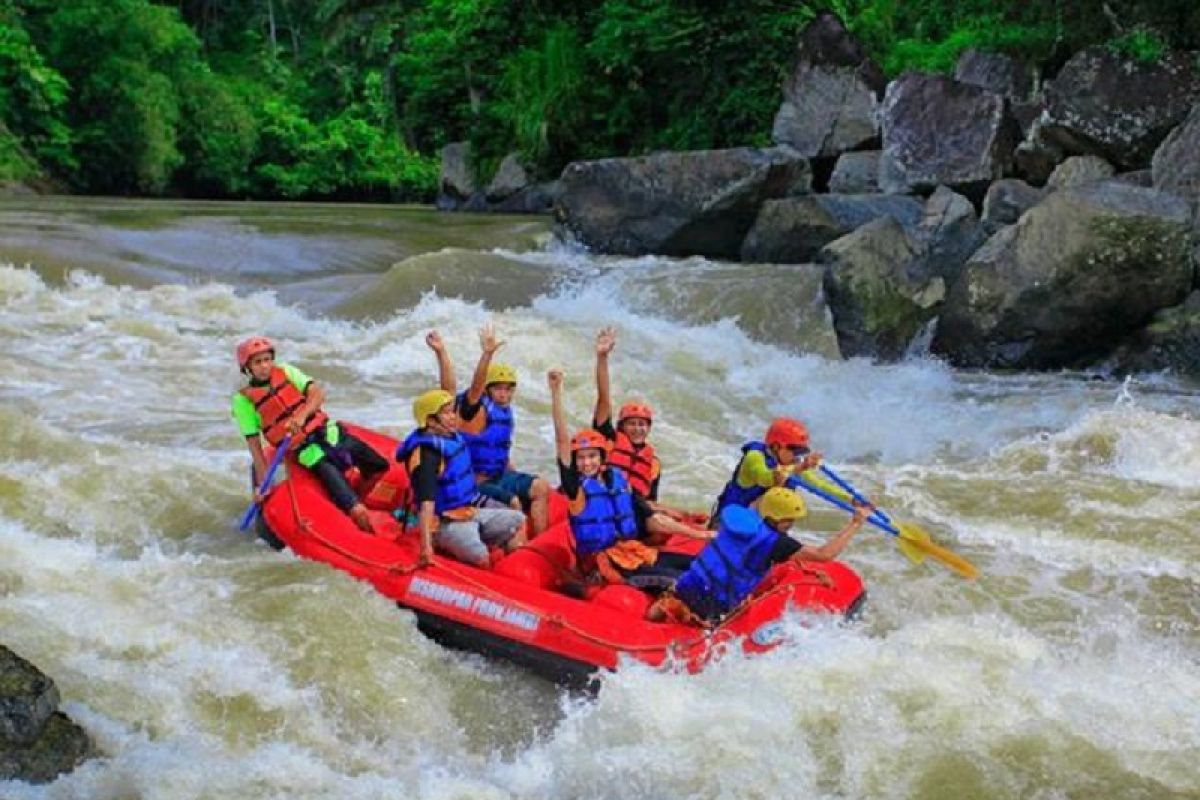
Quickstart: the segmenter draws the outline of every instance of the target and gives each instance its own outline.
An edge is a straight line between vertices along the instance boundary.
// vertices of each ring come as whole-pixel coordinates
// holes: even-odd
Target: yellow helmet
[[[517,373],[511,366],[504,364],[494,363],[489,365],[486,378],[486,385],[498,383],[510,383],[515,385],[517,382]]]
[[[759,502],[758,509],[760,514],[763,518],[778,521],[800,519],[807,515],[807,509],[804,499],[792,490],[782,487],[774,487],[767,490]]]
[[[455,398],[451,393],[441,389],[434,389],[424,392],[415,399],[412,406],[414,418],[418,427],[425,427],[429,417],[438,413],[447,403],[453,403]]]

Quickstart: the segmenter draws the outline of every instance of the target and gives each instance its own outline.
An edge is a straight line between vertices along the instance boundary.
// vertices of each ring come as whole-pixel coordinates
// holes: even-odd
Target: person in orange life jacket
[[[261,439],[276,447],[290,434],[298,463],[313,471],[325,487],[336,506],[349,516],[361,530],[372,533],[368,511],[347,482],[343,472],[351,466],[358,467],[363,479],[361,494],[367,496],[374,484],[388,469],[388,461],[366,443],[348,433],[320,409],[326,396],[323,388],[295,366],[275,361],[275,346],[267,337],[255,336],[241,342],[235,351],[239,368],[248,378],[248,384],[232,396],[231,413],[246,441],[252,457],[255,485],[259,484],[267,466]]]
[[[804,423],[788,418],[777,418],[770,423],[763,441],[751,441],[742,446],[742,456],[717,501],[710,519],[710,527],[715,527],[721,512],[728,505],[750,506],[771,487],[787,485],[793,476],[812,470],[821,463],[821,454],[809,451],[809,433]]]
[[[481,356],[468,389],[457,396],[460,432],[464,435],[470,449],[480,493],[500,504],[529,511],[533,537],[542,532],[548,525],[550,485],[547,481],[535,475],[513,469],[510,456],[515,424],[515,414],[512,403],[517,381],[516,372],[509,365],[491,363],[494,354],[504,343],[496,338],[492,324],[486,324],[480,331]],[[439,333],[433,330],[426,336],[426,343],[437,356],[441,388],[454,395],[457,384],[452,364]]]
[[[569,502],[568,513],[579,569],[587,577],[612,583],[626,583],[648,591],[659,591],[669,586],[691,561],[691,556],[659,551],[648,545],[661,544],[671,533],[681,533],[694,538],[709,539],[708,533],[693,530],[651,509],[645,499],[635,495],[623,470],[605,464],[611,443],[595,429],[586,429],[570,436],[562,399],[563,374],[558,370],[551,370],[548,375],[561,487]]]
[[[464,562],[483,568],[489,565],[488,545],[503,546],[508,552],[525,544],[525,517],[520,511],[504,507],[480,507],[482,499],[477,490],[467,441],[457,431],[458,421],[454,396],[445,390],[435,389],[421,394],[413,403],[413,417],[418,426],[397,449],[396,459],[404,464],[410,476],[417,506],[421,540],[419,566],[427,566],[432,563],[434,541],[439,549]]]
[[[596,376],[597,398],[593,416],[593,428],[603,434],[612,444],[608,459],[609,464],[621,468],[626,474],[635,493],[647,501],[650,508],[678,520],[684,517],[684,513],[659,502],[658,497],[661,474],[661,464],[653,446],[647,441],[653,420],[653,412],[648,404],[637,402],[626,403],[620,408],[615,428],[613,424],[608,358],[616,344],[616,330],[607,326],[599,332],[596,338]]]
[[[716,536],[696,557],[689,567],[647,612],[647,619],[654,622],[673,621],[688,624],[709,624],[717,622],[736,608],[757,589],[775,564],[790,560],[801,566],[806,562],[821,562],[836,559],[873,510],[873,506],[854,502],[855,512],[845,527],[823,546],[804,545],[787,535],[796,520],[807,514],[805,502],[795,491],[782,487],[772,487],[763,493],[756,511],[737,504],[726,505],[721,513]],[[817,572],[824,585],[832,585],[827,575]]]

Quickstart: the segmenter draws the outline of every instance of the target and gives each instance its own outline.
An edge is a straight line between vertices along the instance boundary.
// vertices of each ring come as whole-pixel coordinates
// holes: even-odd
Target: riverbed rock
[[[1047,136],[1045,129],[1047,119],[1044,108],[1041,113],[1032,123],[1025,133],[1025,137],[1016,148],[1014,154],[1014,162],[1016,173],[1037,187],[1044,185],[1055,168],[1067,158],[1067,152],[1058,144]]]
[[[1152,160],[1152,174],[1155,187],[1182,197],[1200,206],[1200,103],[1192,108],[1186,120],[1173,130],[1156,150]]]
[[[862,47],[846,29],[836,15],[823,12],[800,35],[793,69],[784,86],[784,99],[776,115],[773,127],[773,138],[776,143],[792,147],[804,157],[835,157],[845,151],[859,149],[878,139],[877,107],[885,85],[883,73],[866,55]]]
[[[1098,156],[1088,155],[1069,157],[1055,168],[1047,180],[1046,188],[1052,190],[1063,189],[1109,179],[1116,173],[1113,166]]]
[[[543,214],[552,212],[561,192],[561,185],[558,179],[529,185],[517,192],[489,206],[489,210],[500,213]]]
[[[467,202],[479,192],[471,162],[470,146],[468,142],[454,142],[443,147],[441,153],[441,175],[439,185],[439,206],[457,207]]]
[[[530,184],[529,176],[518,154],[510,153],[503,158],[485,192],[486,199],[492,203],[500,202],[528,188]]]
[[[1151,188],[1154,186],[1153,177],[1153,172],[1150,168],[1149,169],[1133,170],[1119,173],[1112,178],[1118,181],[1145,188]]]
[[[1123,337],[1145,325],[1156,311],[1180,303],[1191,289],[1192,271],[1189,249],[1190,210],[1187,203],[1171,195],[1108,180],[1055,192],[1023,215],[1017,223],[994,234],[971,258],[947,297],[931,347],[958,366],[1048,369],[1077,365],[1107,354]]]
[[[889,83],[881,111],[883,147],[879,176],[881,190],[891,193],[931,192],[937,185],[946,185],[969,196],[982,198],[988,184],[1001,177],[1011,160],[1016,131],[1007,116],[1005,99],[996,93],[956,81],[945,76],[908,73]]]
[[[987,238],[974,207],[968,199],[944,186],[939,186],[924,204],[920,219],[913,232],[916,241],[922,249],[918,263],[908,270],[915,279],[941,277],[947,287],[956,281],[964,264]]]
[[[93,749],[89,737],[79,725],[61,712],[54,712],[50,717],[35,740],[27,744],[0,744],[0,780],[17,780],[35,784],[52,782],[57,776],[71,771],[92,755]]]
[[[1021,215],[1041,201],[1047,193],[1045,189],[1034,187],[1022,180],[1014,178],[1006,178],[995,182],[989,186],[983,202],[982,225],[987,234],[992,234],[1004,227],[1016,223]]]
[[[883,361],[895,361],[903,357],[913,339],[933,316],[945,295],[945,283],[943,278],[913,273],[921,248],[892,216],[884,216],[825,246],[820,259],[826,266],[823,287],[832,316],[840,350],[844,357],[868,357]]]
[[[57,710],[59,694],[51,679],[8,648],[0,644],[0,781],[17,780],[35,783],[49,782],[62,773],[70,771],[93,753],[89,737],[77,724]]]
[[[0,742],[27,744],[33,741],[39,736],[44,725],[57,708],[60,700],[58,691],[52,680],[27,661],[6,647],[0,644]]]
[[[1158,312],[1151,323],[1120,346],[1110,361],[1112,367],[1117,373],[1167,371],[1195,379],[1200,378],[1200,292],[1192,292],[1183,304]]]
[[[1027,100],[1031,95],[1033,87],[1032,73],[1028,64],[1005,54],[984,51],[972,48],[961,53],[956,66],[954,77],[957,81],[985,89],[1005,97],[1014,102]]]
[[[765,149],[739,148],[721,150],[659,153],[635,158],[615,158],[570,163],[561,176],[562,192],[555,210],[558,221],[584,244],[601,252],[626,255],[660,254],[674,256],[698,255],[715,258],[735,258],[764,201],[809,193],[811,186],[810,162],[789,148],[778,147]]]
[[[881,152],[877,150],[846,152],[838,158],[829,183],[829,192],[839,194],[875,194],[879,192],[878,179],[879,163]]]
[[[1121,54],[1105,46],[1093,46],[1073,55],[1046,88],[1046,109],[1042,119],[1044,136],[1071,154],[1095,154],[1124,170],[1141,168],[1148,164],[1155,149],[1174,127],[1180,124],[1200,97],[1200,69],[1193,54],[1171,52],[1152,62],[1138,60]]]
[[[799,263],[812,262],[825,245],[881,216],[892,216],[908,229],[915,226],[921,217],[922,203],[912,197],[897,195],[852,195],[826,194],[766,201],[742,246],[741,259],[750,262]]]

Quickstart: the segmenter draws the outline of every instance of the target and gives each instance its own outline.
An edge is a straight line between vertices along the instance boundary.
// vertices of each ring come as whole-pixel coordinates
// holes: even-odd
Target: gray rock
[[[1047,181],[1046,188],[1053,190],[1063,189],[1109,179],[1115,174],[1115,169],[1107,161],[1097,156],[1089,155],[1069,157],[1055,168]]]
[[[889,193],[908,193],[930,191],[940,184],[982,198],[988,183],[1001,177],[1011,160],[1015,131],[1006,115],[1004,97],[942,76],[908,73],[889,84],[881,110],[883,153],[880,164],[880,188]]]
[[[1026,131],[1024,140],[1017,146],[1014,155],[1014,161],[1017,173],[1033,184],[1039,186],[1044,184],[1057,165],[1066,159],[1067,153],[1060,145],[1048,138],[1045,132],[1046,118],[1044,109]]]
[[[910,269],[920,254],[920,248],[893,217],[879,218],[826,246],[820,257],[826,265],[823,287],[832,316],[840,350],[845,358],[864,356],[883,361],[895,361],[903,357],[911,341],[935,313],[945,294],[945,284],[943,278],[912,274]]]
[[[677,256],[699,255],[717,258],[735,258],[764,201],[808,193],[811,186],[811,171],[808,161],[789,148],[739,149],[661,153],[635,158],[616,158],[570,163],[561,176],[562,192],[555,209],[558,221],[584,244],[601,252],[627,255],[658,254]]]
[[[1022,216],[1018,223],[994,234],[972,257],[946,299],[932,344],[934,352],[947,356],[956,365],[974,367],[1057,368],[1080,364],[1106,354],[1125,336],[1145,325],[1156,311],[1180,303],[1192,286],[1188,236],[1191,217],[1187,203],[1171,195],[1110,180],[1055,192]]]
[[[56,711],[48,719],[36,739],[26,744],[0,745],[0,780],[17,780],[38,784],[53,781],[58,775],[69,772],[93,754],[91,742],[85,731],[65,715]]]
[[[1145,188],[1153,188],[1153,174],[1151,169],[1144,169],[1142,170],[1134,170],[1120,173],[1114,176],[1114,180]]]
[[[1156,62],[1144,62],[1124,56],[1104,46],[1095,46],[1076,53],[1046,88],[1046,109],[1043,121],[1043,134],[1070,154],[1098,154],[1122,170],[1139,169],[1148,164],[1155,149],[1173,128],[1183,121],[1192,107],[1200,98],[1200,69],[1193,54],[1169,53]]]
[[[1200,204],[1200,103],[1192,108],[1185,121],[1171,132],[1154,153],[1152,164],[1152,174],[1155,187],[1182,197],[1195,204]]]
[[[1003,227],[1016,223],[1023,214],[1042,200],[1045,196],[1046,190],[1031,186],[1023,180],[1009,178],[995,182],[989,188],[983,203],[982,225],[987,234],[992,234]]]
[[[494,204],[490,210],[502,213],[523,213],[532,214],[552,212],[561,190],[561,183],[556,180],[534,184]]]
[[[769,201],[765,203],[741,248],[741,260],[751,262],[804,263],[813,261],[823,246],[880,216],[892,216],[907,228],[914,227],[920,219],[922,208],[920,201],[910,197],[897,195],[843,195],[827,194]]]
[[[879,193],[878,178],[880,151],[858,151],[843,153],[838,159],[829,182],[829,192],[839,194],[872,194]]]
[[[793,147],[804,157],[833,157],[845,151],[862,148],[878,138],[877,107],[885,83],[882,73],[834,14],[825,13],[817,17],[801,34],[792,72],[784,86],[784,98],[773,124],[773,138],[776,143]]]
[[[469,142],[456,142],[446,145],[441,152],[440,194],[454,201],[463,202],[467,200],[478,191],[471,161]]]
[[[7,743],[25,744],[34,741],[41,734],[43,726],[58,707],[59,693],[52,680],[31,664],[4,646],[0,644],[0,744]]]
[[[956,281],[965,262],[985,241],[986,235],[970,200],[941,185],[925,203],[920,220],[915,230],[915,239],[924,248],[919,260],[910,271],[914,276],[942,277],[947,287]]]
[[[1158,312],[1148,326],[1135,334],[1117,350],[1110,362],[1114,370],[1121,373],[1168,371],[1195,379],[1200,379],[1200,292],[1193,292],[1183,304]]]
[[[504,200],[527,188],[530,183],[528,174],[524,167],[518,154],[510,153],[503,158],[485,192],[488,201],[494,203]]]
[[[957,63],[954,76],[956,80],[994,92],[1015,102],[1028,100],[1032,92],[1033,84],[1032,74],[1027,64],[1004,54],[982,51],[972,48],[963,52]]]

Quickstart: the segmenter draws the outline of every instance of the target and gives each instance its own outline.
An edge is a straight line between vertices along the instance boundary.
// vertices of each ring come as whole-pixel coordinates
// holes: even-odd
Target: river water
[[[598,258],[550,241],[542,219],[440,215],[418,208],[52,199],[0,202],[0,639],[56,678],[68,712],[85,726],[105,755],[45,788],[0,782],[1,798],[928,798],[1200,798],[1200,387],[1157,375],[1123,382],[1089,374],[1009,375],[957,372],[918,354],[896,367],[839,361],[814,268],[651,258]],[[885,536],[864,530],[844,555],[870,587],[863,620],[791,619],[787,644],[762,658],[729,657],[697,677],[633,666],[605,678],[596,698],[572,696],[511,665],[444,649],[418,633],[413,616],[341,573],[270,550],[234,529],[247,500],[245,449],[228,416],[229,395],[240,383],[231,350],[240,336],[262,331],[327,387],[335,416],[404,433],[412,396],[432,384],[434,364],[421,336],[441,329],[464,379],[478,354],[475,330],[490,318],[507,341],[502,355],[521,372],[516,462],[550,475],[553,461],[544,370],[563,366],[572,421],[583,424],[592,404],[592,335],[607,323],[621,331],[612,366],[617,399],[637,394],[659,409],[654,435],[665,465],[664,499],[704,508],[734,465],[738,445],[780,413],[805,418],[821,451],[895,515],[919,522],[984,572],[971,584],[934,565],[910,565]],[[835,511],[814,507],[805,527],[818,537],[843,523]]]

